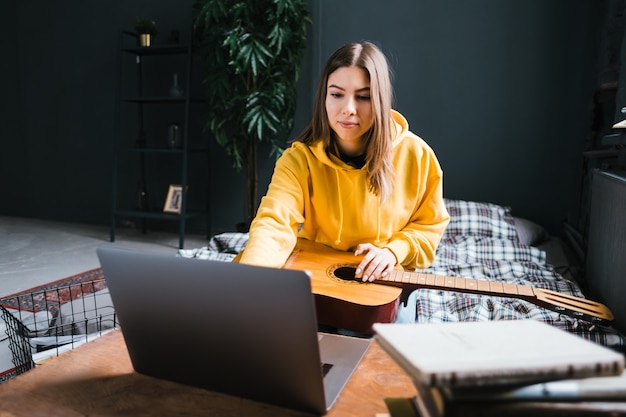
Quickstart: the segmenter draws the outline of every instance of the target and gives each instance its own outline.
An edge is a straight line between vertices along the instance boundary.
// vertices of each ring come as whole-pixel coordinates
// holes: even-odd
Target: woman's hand
[[[360,263],[357,267],[355,273],[355,278],[362,278],[363,282],[373,281],[382,277],[386,277],[393,269],[397,262],[395,255],[388,248],[381,248],[369,243],[364,243],[357,246],[355,253],[357,256],[365,253],[365,255]]]

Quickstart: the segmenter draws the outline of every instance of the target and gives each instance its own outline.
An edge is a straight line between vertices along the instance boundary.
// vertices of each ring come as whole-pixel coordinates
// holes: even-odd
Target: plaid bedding
[[[248,239],[248,234],[232,232],[233,233],[224,233],[213,236],[210,240],[208,246],[194,249],[180,249],[177,256],[189,258],[194,258],[206,260],[213,260],[230,262],[234,259],[236,255],[244,249]]]
[[[470,236],[443,241],[438,248],[436,261],[430,267],[418,271],[438,275],[455,276],[516,284],[528,285],[578,297],[584,297],[577,283],[564,278],[550,265],[545,262],[545,253],[536,248],[523,245],[515,241]],[[623,336],[614,329],[596,325],[539,307],[532,303],[519,299],[435,290],[419,289],[412,294],[406,307],[401,307],[399,321],[420,323],[498,320],[531,319],[545,322],[594,342],[622,352],[626,352],[626,344]]]
[[[429,268],[417,270],[424,273],[496,281],[533,286],[584,298],[579,285],[574,281],[565,278],[546,262],[546,253],[536,247],[524,244],[519,241],[514,221],[509,208],[489,203],[445,199],[451,219],[437,251],[434,263]],[[615,329],[597,325],[548,310],[519,299],[435,290],[419,289],[410,295],[407,305],[400,308],[398,321],[413,323],[530,319],[545,322],[601,345],[626,353],[626,338]],[[213,237],[208,246],[203,248],[179,251],[179,256],[227,261],[231,261],[245,246],[249,235],[240,233],[223,233]]]

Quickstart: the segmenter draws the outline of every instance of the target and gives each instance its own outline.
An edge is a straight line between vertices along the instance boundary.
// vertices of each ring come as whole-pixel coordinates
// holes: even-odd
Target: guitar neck
[[[398,270],[394,270],[388,277],[379,279],[378,283],[398,286],[411,285],[421,288],[443,290],[486,295],[519,298],[548,309],[603,325],[609,325],[614,319],[612,312],[604,305],[593,301],[545,289],[525,285],[502,282],[480,280],[458,277],[427,274]]]
[[[392,284],[402,284],[415,285],[421,288],[432,289],[436,289],[461,292],[497,296],[506,296],[520,298],[534,298],[536,295],[533,287],[526,285],[489,281],[449,276],[426,274],[408,271],[394,270],[391,274],[384,278],[380,278],[381,283]]]

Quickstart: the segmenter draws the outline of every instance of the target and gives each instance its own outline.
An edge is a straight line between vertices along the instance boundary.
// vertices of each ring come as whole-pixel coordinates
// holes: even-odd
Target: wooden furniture
[[[0,385],[0,403],[4,415],[36,417],[41,416],[54,417],[130,415],[135,416],[218,415],[241,416],[301,416],[305,414],[290,410],[146,376],[134,372],[121,331],[115,330],[100,338],[39,365],[34,369]],[[388,413],[384,399],[390,397],[412,397],[417,393],[411,381],[401,368],[373,341],[371,346],[334,406],[327,415],[331,417],[346,416],[373,416]]]
[[[75,417],[88,415],[92,417],[122,415],[138,417],[179,416],[240,416],[295,417],[309,415],[300,412],[141,375],[134,372],[120,329],[98,339],[54,358],[15,378],[0,384],[0,415],[15,417]],[[334,406],[326,416],[333,417],[378,417],[389,416],[384,398],[393,398],[397,401],[407,401],[417,394],[412,381],[375,341],[371,346]],[[526,402],[514,403],[463,403],[447,405],[446,415],[451,417],[524,416],[567,416],[626,415],[626,402]]]
[[[626,246],[626,224],[624,220],[626,213],[626,171],[601,171],[593,171],[586,263],[586,282],[591,296],[604,301],[615,313],[615,321],[613,326],[623,333],[626,333],[626,305],[623,299],[623,295],[626,290],[626,281],[623,273],[626,268],[626,258],[623,253]]]

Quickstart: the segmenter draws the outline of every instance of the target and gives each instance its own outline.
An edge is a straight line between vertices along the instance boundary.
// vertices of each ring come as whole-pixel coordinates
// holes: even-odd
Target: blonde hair
[[[370,82],[370,102],[372,106],[373,120],[372,126],[365,138],[367,170],[367,178],[370,191],[380,198],[381,203],[385,202],[391,194],[393,183],[392,148],[392,141],[395,135],[395,130],[391,118],[391,112],[393,96],[390,72],[385,55],[373,44],[368,42],[346,44],[331,55],[324,68],[318,84],[314,102],[313,114],[308,125],[300,135],[294,140],[310,145],[320,139],[324,141],[324,147],[328,153],[333,153],[333,135],[328,119],[325,106],[327,91],[328,77],[339,68],[355,66],[364,70]]]

